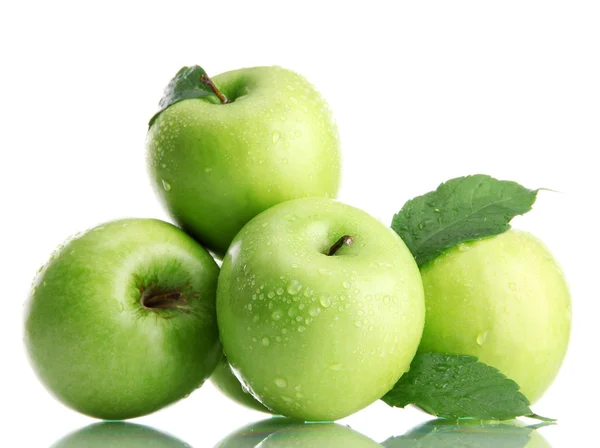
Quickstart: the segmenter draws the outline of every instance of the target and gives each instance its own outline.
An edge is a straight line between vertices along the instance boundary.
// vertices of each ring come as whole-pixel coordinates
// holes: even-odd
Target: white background
[[[573,328],[570,350],[556,383],[533,408],[540,414],[559,417],[559,425],[540,430],[554,448],[594,444],[599,381],[593,362],[597,357],[599,300],[597,282],[599,273],[597,155],[600,145],[600,4],[592,1],[528,1],[318,2],[306,1],[268,2],[255,0],[218,2],[121,2],[7,1],[0,6],[0,38],[1,264],[3,320],[0,326],[2,344],[0,424],[4,446],[47,446],[66,434],[93,421],[58,404],[39,383],[29,367],[22,348],[22,308],[31,278],[56,245],[69,235],[104,221],[126,216],[168,218],[152,192],[144,162],[146,126],[168,81],[182,65],[200,64],[211,74],[247,66],[278,64],[302,73],[326,96],[337,118],[343,146],[344,178],[340,199],[366,210],[387,224],[407,199],[435,188],[440,182],[459,175],[485,173],[532,187],[549,187],[560,193],[542,192],[533,212],[513,222],[543,239],[562,264],[571,285],[573,297]],[[263,416],[234,405],[207,384],[185,401],[137,421],[168,431],[195,447],[210,447],[229,432]],[[380,442],[429,418],[416,410],[393,410],[379,403],[341,422]]]

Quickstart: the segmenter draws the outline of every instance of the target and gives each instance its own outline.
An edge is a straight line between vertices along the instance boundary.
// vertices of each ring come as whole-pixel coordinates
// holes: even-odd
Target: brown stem
[[[226,98],[226,97],[217,87],[211,79],[205,74],[202,74],[200,80],[201,82],[211,88],[211,89],[220,100],[222,104],[226,104],[231,102]]]
[[[349,246],[353,244],[354,243],[354,239],[352,236],[348,235],[344,235],[332,245],[328,253],[329,257],[335,255],[338,250],[343,246]]]
[[[153,296],[142,296],[141,301],[142,306],[147,309],[175,309],[180,307],[185,301],[183,294],[179,292],[170,292],[162,294]]]

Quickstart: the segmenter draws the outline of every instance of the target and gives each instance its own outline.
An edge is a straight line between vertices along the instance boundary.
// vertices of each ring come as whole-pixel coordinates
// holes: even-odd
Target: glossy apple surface
[[[180,101],[161,113],[149,130],[147,140],[148,163],[155,189],[172,216],[183,229],[212,251],[222,256],[233,238],[246,222],[262,211],[282,201],[309,196],[335,197],[340,183],[341,167],[338,131],[326,102],[307,80],[294,72],[278,67],[256,67],[227,72],[214,77],[213,81],[232,103],[222,105],[215,96]]]
[[[124,422],[103,422],[90,425],[64,437],[64,438],[53,444],[51,448],[189,448],[189,445],[178,439],[147,426]]]
[[[242,385],[233,372],[225,357],[223,357],[215,369],[210,379],[214,386],[230,399],[241,405],[260,412],[271,413],[271,411],[264,406],[258,401],[247,391],[242,386]]]
[[[190,237],[176,227],[161,221],[146,219],[126,219],[101,225],[66,243],[50,259],[35,279],[26,312],[25,341],[33,367],[41,380],[58,399],[75,410],[93,417],[111,420],[126,419],[148,414],[182,398],[200,386],[209,377],[221,356],[215,312],[215,294],[219,269],[210,255]]]
[[[418,346],[424,320],[423,290],[418,269],[407,247],[395,233],[365,212],[329,199],[305,198],[280,204],[264,212],[249,222],[235,238],[223,262],[217,293],[217,313],[220,336],[229,362],[243,379],[248,389],[266,406],[278,414],[303,420],[326,421],[339,419],[367,406],[385,394],[408,368]],[[340,248],[334,255],[327,255],[335,242],[345,235],[353,236],[354,244]]]
[[[546,247],[530,233],[511,230],[497,236],[461,245],[447,252],[421,268],[426,302],[426,322],[419,351],[450,352],[477,356],[480,360],[495,367],[519,384],[524,395],[533,403],[540,398],[555,378],[567,350],[571,323],[571,299],[563,273]]]

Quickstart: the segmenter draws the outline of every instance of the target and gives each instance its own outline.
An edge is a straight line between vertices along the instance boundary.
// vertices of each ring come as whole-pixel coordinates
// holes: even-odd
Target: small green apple
[[[315,423],[307,424],[283,418],[273,418],[268,420],[261,421],[243,428],[230,435],[217,444],[216,448],[253,448],[259,446],[263,448],[373,448],[381,446],[371,439],[347,427],[331,423]]]
[[[533,403],[540,398],[555,378],[566,352],[569,339],[571,320],[571,303],[569,291],[563,273],[545,246],[529,233],[512,230],[493,237],[460,245],[448,251],[422,267],[421,271],[425,293],[426,321],[419,352],[447,352],[477,356],[483,362],[495,367],[519,384],[524,395]]]
[[[359,410],[378,399],[389,390],[409,367],[421,337],[424,318],[423,290],[417,265],[402,240],[390,229],[363,211],[326,198],[303,198],[276,205],[251,220],[234,239],[223,262],[217,293],[217,313],[220,335],[227,358],[252,394],[275,413],[303,420],[336,420]]]
[[[200,386],[212,372],[222,354],[216,322],[215,301],[218,267],[210,255],[190,237],[176,227],[162,221],[147,219],[125,219],[101,225],[66,243],[51,258],[35,279],[26,313],[25,340],[32,364],[41,381],[65,404],[82,413],[99,418],[113,420],[132,418],[153,412],[184,397]]]
[[[147,140],[148,165],[155,189],[172,216],[181,227],[206,247],[220,256],[224,254],[231,241],[245,223],[259,213],[276,204],[287,200],[309,196],[335,197],[340,183],[341,169],[338,131],[326,102],[307,80],[294,72],[278,67],[256,67],[227,72],[216,76],[212,80],[230,102],[223,105],[215,95],[179,101],[160,113],[149,129]]]
[[[176,438],[149,427],[142,425],[123,422],[102,422],[87,426],[65,437],[53,444],[51,448],[188,448],[191,446]]]
[[[225,356],[221,359],[210,378],[212,384],[224,394],[232,400],[240,404],[249,408],[260,412],[271,413],[271,411],[264,406],[258,401],[247,391],[242,386],[242,385],[233,372]]]

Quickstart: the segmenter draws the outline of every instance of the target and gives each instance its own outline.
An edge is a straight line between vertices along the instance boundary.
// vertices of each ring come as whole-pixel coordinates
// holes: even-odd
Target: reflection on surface
[[[189,448],[190,446],[180,440],[152,428],[142,425],[123,422],[102,422],[87,426],[63,438],[54,444],[51,448],[140,448]]]
[[[404,435],[390,438],[381,444],[387,448],[475,448],[551,448],[550,444],[538,433],[534,426],[525,426],[522,422],[516,421],[488,423],[475,421],[466,421],[456,422],[439,419],[427,422],[413,429]]]
[[[215,448],[339,448],[371,448],[380,447],[380,445],[367,437],[347,427],[332,423],[303,423],[284,418],[270,418],[240,429],[227,437],[217,444]]]

